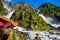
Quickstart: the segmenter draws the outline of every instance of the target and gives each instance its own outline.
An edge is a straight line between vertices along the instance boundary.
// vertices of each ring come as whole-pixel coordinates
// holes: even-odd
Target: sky
[[[13,3],[24,2],[28,4],[32,5],[36,8],[38,8],[41,4],[46,3],[50,3],[60,7],[60,0],[7,0],[13,2]]]

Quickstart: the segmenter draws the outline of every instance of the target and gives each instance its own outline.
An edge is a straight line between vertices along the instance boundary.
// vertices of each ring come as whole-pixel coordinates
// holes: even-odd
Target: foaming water
[[[39,14],[39,16],[41,16],[47,23],[56,28],[60,27],[60,22],[54,17],[46,17],[42,15],[44,14]]]
[[[18,31],[26,31],[26,29],[19,26],[15,26],[17,27],[14,27],[14,29],[18,29]]]
[[[7,10],[7,15],[5,15],[5,17],[10,19],[13,14],[15,11],[16,10],[11,10],[8,5],[9,4],[4,1],[3,3],[3,7]]]
[[[27,40],[34,40],[34,39],[36,36],[37,33],[41,39],[42,40],[54,40],[56,37],[56,40],[60,40],[60,35],[59,35],[55,33],[59,33],[59,32],[51,30],[50,31],[44,30],[46,31],[29,31],[24,28],[17,26],[15,27],[14,28],[14,29],[18,29],[18,31],[26,33],[28,33],[29,37],[29,39]],[[55,34],[51,34],[48,32],[51,32]]]
[[[6,15],[5,17],[10,19],[13,14],[15,11],[15,10],[11,12]]]

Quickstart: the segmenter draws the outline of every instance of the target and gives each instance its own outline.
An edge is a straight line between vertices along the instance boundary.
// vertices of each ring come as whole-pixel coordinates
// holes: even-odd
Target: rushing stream
[[[35,37],[37,32],[38,34],[41,39],[41,40],[60,40],[60,35],[57,34],[56,33],[57,33],[59,33],[57,32],[55,33],[55,34],[51,34],[51,36],[48,31],[44,30],[46,31],[29,31],[24,28],[17,26],[18,27],[14,27],[14,29],[18,29],[18,31],[24,32],[28,33],[29,37],[29,40],[33,40]],[[57,24],[57,22],[56,18],[52,17],[54,18],[48,17],[46,17],[41,14],[38,14],[38,11],[37,14],[43,18],[46,22],[54,27],[56,27],[56,28],[60,26],[60,24]],[[5,2],[3,2],[3,5],[4,7],[7,11],[7,15],[5,17],[10,19],[13,14],[15,11],[16,10],[12,10],[11,12],[11,10]],[[55,20],[55,21],[54,22],[54,20]],[[54,31],[53,30],[53,32],[54,32]],[[48,38],[48,36],[49,36],[49,37]],[[56,38],[57,39],[55,39],[55,38]]]
[[[54,17],[46,17],[41,14],[38,15],[41,16],[47,23],[56,28],[60,27],[60,22]]]
[[[59,20],[55,17],[46,17],[42,14],[38,14],[40,11],[39,9],[37,13],[37,14],[42,17],[46,22],[55,28],[56,28],[60,27],[60,21],[57,21]]]
[[[7,10],[7,15],[5,17],[10,19],[13,14],[15,11],[16,10],[11,10],[8,5],[8,3],[4,2],[3,3],[4,8]]]
[[[41,39],[42,40],[55,40],[56,37],[56,40],[60,40],[60,32],[51,30],[50,31],[44,30],[46,31],[29,31],[24,28],[17,26],[18,27],[14,27],[14,29],[18,29],[18,31],[26,33],[28,33],[29,37],[28,40],[34,40],[34,39],[36,36],[37,33]],[[54,34],[50,34],[50,32],[52,33]]]

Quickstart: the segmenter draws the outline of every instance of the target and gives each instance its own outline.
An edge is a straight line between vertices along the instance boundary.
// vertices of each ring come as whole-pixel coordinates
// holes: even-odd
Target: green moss
[[[7,28],[5,29],[3,29],[3,34],[9,34],[9,29]]]
[[[28,5],[27,6],[23,6],[21,3],[22,7],[20,6],[19,6],[17,11],[16,9],[16,11],[12,18],[13,19],[19,23],[20,26],[22,24],[23,27],[30,28],[33,30],[50,30],[51,28],[50,27],[52,26],[50,26],[37,14],[35,13],[37,13],[36,10],[32,9],[33,8]],[[49,27],[45,26],[48,25]],[[23,12],[24,12],[24,13],[23,14]]]
[[[6,13],[5,10],[4,6],[3,8],[2,0],[0,0],[0,15],[2,15]]]
[[[52,16],[57,15],[55,16],[60,16],[60,7],[58,7],[52,4],[48,3],[45,3],[41,5],[40,4],[39,8],[42,14],[46,16]]]
[[[16,37],[14,33],[13,36],[13,40],[16,40]]]

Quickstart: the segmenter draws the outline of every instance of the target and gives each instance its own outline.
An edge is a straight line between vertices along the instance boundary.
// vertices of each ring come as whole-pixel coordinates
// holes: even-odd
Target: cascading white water
[[[42,14],[39,14],[40,10],[38,10],[37,14],[44,19],[47,23],[56,28],[60,27],[60,22],[55,18],[57,17],[46,17]]]
[[[12,11],[8,14],[5,16],[5,17],[10,19],[13,14],[15,11],[16,10]]]
[[[28,31],[24,28],[18,26],[13,28],[16,29],[18,28],[18,31],[25,32],[29,34],[29,36],[30,40],[33,40],[36,35],[34,34],[38,33],[39,35],[40,38],[41,36],[41,40],[54,40],[52,38],[54,37],[52,36],[53,37],[49,39],[48,37],[49,33],[47,32],[46,34],[46,31]],[[5,2],[3,2],[4,9],[5,8],[8,12],[7,11],[8,14],[4,17],[6,17],[10,19],[11,17],[15,11],[16,10],[12,10],[11,12],[11,10]],[[48,17],[48,18],[44,16],[41,14],[38,15],[40,16],[45,20],[45,21],[51,25],[53,25],[49,22],[53,21],[53,18]],[[56,37],[60,37],[60,36],[55,35]],[[38,12],[36,13],[38,14]],[[56,20],[56,19],[55,18],[55,20]]]
[[[10,19],[13,14],[15,11],[16,10],[11,10],[8,5],[9,4],[4,1],[3,3],[3,7],[7,10],[7,14],[8,13],[5,17]]]
[[[22,32],[26,33],[24,32],[28,33],[29,37],[29,40],[33,40],[35,38],[36,34],[37,33],[38,33],[40,38],[42,39],[40,40],[49,40],[48,37],[48,33],[45,32],[47,31],[28,31],[24,28],[17,26],[18,27],[14,27],[14,29],[19,29],[17,30]]]
[[[9,8],[7,3],[3,2],[3,6],[7,11],[7,13],[11,12],[11,9]]]
[[[42,40],[54,40],[55,37],[57,39],[55,40],[60,40],[60,35],[56,34],[56,33],[60,33],[57,31],[50,30],[52,31],[49,31],[55,33],[55,34],[51,34],[51,36],[47,30],[45,31],[28,31],[24,28],[17,26],[18,27],[14,27],[14,29],[18,29],[18,31],[22,32],[26,33],[24,32],[28,33],[29,37],[28,40],[34,40],[35,36],[36,38],[36,32],[38,34],[41,39]],[[49,34],[49,38],[48,36]]]
[[[41,16],[47,23],[56,28],[60,27],[60,22],[58,22],[58,20],[54,17],[46,17],[42,15],[44,14],[39,14],[39,16]]]
[[[55,37],[57,39],[55,40],[60,40],[60,35],[54,34],[50,35],[49,32],[45,31],[28,31],[24,28],[17,26],[19,27],[15,27],[14,29],[18,28],[18,31],[24,32],[28,33],[29,37],[29,40],[34,40],[34,39],[36,35],[37,32],[38,34],[41,39],[42,40],[54,40]],[[41,14],[38,15],[40,16],[46,21],[46,22],[50,24],[50,22],[53,23],[50,21],[53,21],[53,18],[55,20],[54,23],[57,23],[57,21],[55,17],[51,18],[52,17],[46,17]],[[38,12],[36,13],[38,14]],[[48,36],[49,34],[49,38]],[[51,25],[52,25],[53,24],[51,24]],[[53,32],[54,32],[54,31],[53,30]]]

